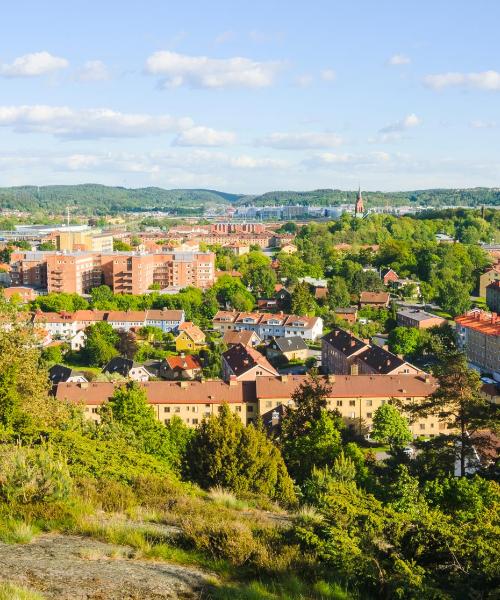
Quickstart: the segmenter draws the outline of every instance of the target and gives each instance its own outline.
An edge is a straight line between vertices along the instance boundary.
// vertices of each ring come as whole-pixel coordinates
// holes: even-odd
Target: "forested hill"
[[[409,191],[388,192],[372,191],[362,191],[363,198],[367,206],[382,206],[386,204],[391,206],[408,205],[441,207],[446,206],[463,206],[500,205],[500,188],[465,188],[463,189],[433,189]],[[341,204],[347,202],[353,202],[357,192],[337,189],[320,189],[311,191],[300,192],[292,191],[274,191],[259,195],[242,197],[237,203],[263,206],[276,204],[325,205],[323,206]]]
[[[321,189],[303,192],[291,191],[274,191],[259,195],[232,194],[213,190],[199,189],[176,189],[168,190],[157,187],[150,187],[133,189],[92,184],[81,185],[29,186],[0,188],[0,209],[12,209],[32,211],[63,212],[66,206],[77,208],[88,214],[99,214],[116,213],[126,210],[175,209],[179,213],[188,212],[215,204],[253,205],[262,206],[278,204],[333,205],[354,201],[356,192],[336,189]],[[500,188],[472,188],[468,189],[436,189],[394,192],[362,191],[366,206],[389,206],[408,205],[441,207],[446,206],[461,206],[500,205]]]
[[[233,202],[239,199],[240,195],[202,189],[176,189],[168,190],[157,187],[152,187],[132,189],[94,184],[77,185],[31,186],[0,188],[0,208],[34,211],[39,210],[57,212],[63,212],[66,206],[82,208],[85,212],[90,213],[102,214],[127,210],[134,210],[178,208],[187,209],[210,205]]]

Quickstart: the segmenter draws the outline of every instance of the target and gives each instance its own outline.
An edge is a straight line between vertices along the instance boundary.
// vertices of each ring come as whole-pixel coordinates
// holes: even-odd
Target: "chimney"
[[[359,375],[359,367],[357,363],[352,363],[350,366],[350,375],[355,376]]]
[[[329,374],[327,377],[327,381],[332,384],[335,383],[336,379],[336,376],[333,374]]]
[[[430,383],[430,375],[426,373],[424,376],[424,382],[426,383]]]
[[[88,389],[88,382],[80,382],[79,385],[80,388],[83,389]]]
[[[181,352],[180,354],[180,358],[183,359],[185,358],[185,352]]]
[[[285,384],[288,380],[288,376],[286,375],[280,375],[280,381],[284,382]]]
[[[189,382],[187,381],[180,381],[180,388],[183,389],[187,389],[189,386]]]

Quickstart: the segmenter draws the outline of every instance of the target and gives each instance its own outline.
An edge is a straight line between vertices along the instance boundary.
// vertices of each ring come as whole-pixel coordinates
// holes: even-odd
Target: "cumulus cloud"
[[[107,67],[101,60],[97,60],[86,61],[83,67],[79,70],[78,75],[78,79],[82,81],[104,81],[109,79],[110,75],[109,71]]]
[[[159,51],[148,57],[146,64],[146,70],[149,74],[161,76],[161,86],[174,88],[184,85],[211,89],[236,87],[253,88],[260,88],[270,86],[273,82],[278,71],[281,67],[280,62],[259,62],[247,58],[239,57],[224,59],[216,59],[203,56],[190,56],[168,51]]]
[[[391,66],[400,66],[409,64],[412,60],[407,56],[403,54],[396,54],[392,56],[391,56],[388,61]]]
[[[18,132],[25,133],[34,132],[50,134],[64,138],[138,137],[148,135],[157,135],[167,132],[178,132],[195,126],[191,118],[178,118],[167,115],[153,115],[136,113],[123,113],[104,108],[74,110],[66,106],[25,105],[23,106],[0,106],[0,126],[11,127]]]
[[[10,64],[6,63],[0,65],[0,75],[7,77],[32,77],[44,75],[63,69],[69,66],[69,62],[63,58],[55,56],[46,51],[32,53],[21,56],[17,58]]]
[[[336,78],[336,72],[332,69],[325,69],[321,71],[320,75],[322,80],[327,81],[334,81]]]
[[[458,87],[468,89],[479,89],[489,91],[500,91],[500,72],[489,70],[488,71],[467,73],[455,72],[451,72],[439,74],[429,75],[424,78],[424,85],[435,90],[441,90],[450,87]]]
[[[470,126],[477,129],[492,129],[497,127],[497,122],[488,120],[488,121],[483,120],[479,119],[475,119],[470,122]]]
[[[419,125],[422,121],[413,113],[396,122],[388,125],[380,129],[380,133],[386,133],[401,132]]]
[[[268,135],[255,141],[255,145],[269,147],[279,149],[297,150],[315,148],[327,148],[339,146],[343,141],[341,137],[334,133],[316,133],[312,132],[304,133],[286,133],[276,132]]]
[[[196,126],[181,132],[174,140],[173,145],[182,146],[212,146],[210,147],[232,145],[236,140],[236,136],[233,132],[225,131],[218,131],[208,127],[200,126]]]

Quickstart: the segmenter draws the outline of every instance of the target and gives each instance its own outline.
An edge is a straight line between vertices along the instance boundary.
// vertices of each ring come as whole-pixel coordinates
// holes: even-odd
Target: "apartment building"
[[[343,329],[336,327],[322,338],[322,369],[325,374],[353,375],[358,374],[382,374],[387,375],[406,374],[418,374],[420,370],[402,358],[378,346],[372,346],[366,341],[360,339]]]
[[[500,313],[500,280],[493,282],[486,287],[486,302],[489,310],[496,313]]]
[[[323,327],[323,320],[319,317],[308,317],[285,314],[281,312],[275,314],[255,312],[249,313],[234,311],[218,311],[213,319],[213,325],[214,329],[224,335],[228,331],[240,331],[242,330],[253,331],[262,339],[268,339],[272,337],[284,337],[299,336],[314,341],[322,335]]]
[[[500,320],[497,313],[488,313],[481,311],[470,311],[469,313],[455,318],[458,345],[465,353],[469,362],[484,373],[492,374],[497,381],[500,381]]]
[[[413,327],[419,329],[425,329],[443,325],[447,322],[444,318],[434,315],[423,310],[410,308],[402,308],[397,311],[397,326]]]
[[[210,229],[210,233],[221,233],[225,235],[236,233],[262,233],[266,232],[266,228],[265,224],[261,223],[231,223],[228,222],[224,223],[217,223],[211,224]]]
[[[227,404],[230,410],[239,416],[244,424],[252,423],[259,414],[265,418],[280,407],[293,408],[293,396],[307,377],[303,375],[272,375],[258,377],[253,381],[238,381],[233,379],[227,382],[219,380],[185,381],[151,381],[139,384],[144,390],[157,418],[166,424],[174,416],[180,417],[190,428],[199,425],[202,419],[218,412],[222,404]],[[423,401],[437,389],[437,383],[432,377],[422,375],[385,375],[331,376],[323,380],[328,389],[327,400],[329,408],[338,410],[348,426],[358,432],[365,433],[371,429],[375,412],[378,407],[394,398],[407,405]],[[106,402],[123,383],[111,382],[67,383],[58,384],[54,394],[59,399],[83,405],[87,418],[99,421],[98,408]],[[433,436],[447,432],[446,424],[439,421],[435,415],[413,421],[410,426],[414,435]]]
[[[98,230],[80,231],[73,231],[59,231],[52,234],[52,239],[57,249],[61,251],[84,251],[107,252],[113,251],[113,235],[110,233],[104,233]]]
[[[73,313],[63,312],[36,312],[31,319],[35,327],[48,332],[51,336],[70,339],[79,331],[84,329],[88,326],[103,321],[108,322],[115,330],[128,331],[148,325],[153,325],[160,328],[165,332],[176,331],[185,320],[184,311],[180,310],[160,309],[162,310],[132,311],[106,311],[80,310]]]
[[[13,285],[21,285],[47,289],[50,292],[89,293],[91,289],[104,283],[113,289],[114,293],[141,294],[146,293],[152,284],[158,284],[163,288],[180,288],[192,286],[204,289],[211,286],[215,280],[215,254],[207,252],[171,252],[145,253],[123,252],[92,252],[30,252],[13,254],[11,264]]]

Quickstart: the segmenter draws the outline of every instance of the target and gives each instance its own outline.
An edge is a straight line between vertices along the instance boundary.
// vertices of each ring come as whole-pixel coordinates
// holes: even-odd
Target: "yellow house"
[[[194,352],[204,347],[205,343],[206,337],[202,330],[192,322],[183,322],[179,327],[179,333],[175,340],[176,352],[182,352],[186,351],[190,352]]]

